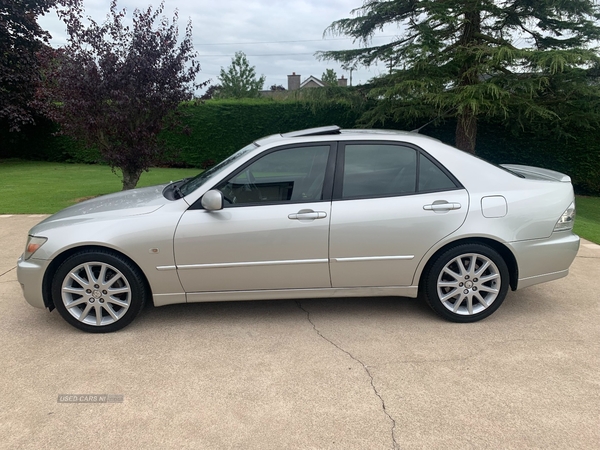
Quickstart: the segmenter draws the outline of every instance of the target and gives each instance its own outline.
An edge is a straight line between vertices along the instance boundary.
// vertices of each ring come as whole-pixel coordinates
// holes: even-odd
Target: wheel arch
[[[518,264],[515,256],[511,250],[504,244],[493,239],[482,237],[468,237],[447,243],[435,251],[428,259],[419,276],[419,291],[422,291],[424,281],[431,266],[437,259],[440,255],[451,248],[465,244],[481,244],[490,247],[500,254],[507,266],[509,271],[509,282],[511,290],[516,290],[518,282]]]
[[[124,259],[135,267],[140,273],[145,284],[150,299],[152,299],[152,290],[149,282],[145,274],[138,264],[127,255],[113,248],[99,245],[84,245],[67,249],[63,252],[55,256],[49,265],[44,274],[42,285],[42,292],[44,304],[51,312],[55,307],[52,297],[52,278],[62,263],[71,256],[83,250],[100,251],[115,254]]]

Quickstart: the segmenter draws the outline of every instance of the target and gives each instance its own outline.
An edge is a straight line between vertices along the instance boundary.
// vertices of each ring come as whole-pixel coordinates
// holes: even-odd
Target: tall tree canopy
[[[56,4],[57,0],[0,0],[0,120],[7,120],[11,131],[17,131],[22,125],[33,122],[33,113],[31,107],[36,83],[39,77],[38,64],[36,53],[48,42],[49,34],[39,27],[37,18],[47,12]]]
[[[557,111],[570,111],[577,115],[579,101],[584,97],[598,98],[597,76],[599,64],[597,41],[600,36],[600,8],[595,0],[366,0],[362,6],[352,11],[353,17],[339,20],[331,24],[326,32],[350,36],[364,43],[364,48],[345,51],[320,52],[318,56],[323,59],[339,61],[344,67],[359,64],[366,66],[381,62],[389,66],[389,74],[373,80],[374,88],[371,93],[377,105],[368,115],[371,123],[389,118],[457,118],[456,146],[474,153],[477,133],[477,118],[483,115],[515,119],[523,122],[536,118],[551,120],[559,117]],[[370,38],[377,32],[394,25],[398,27],[398,36],[386,45],[370,45]],[[588,115],[580,120],[592,120]]]
[[[111,0],[109,17],[102,25],[88,18],[89,24],[84,25],[82,0],[69,0],[70,6],[59,14],[66,23],[68,32],[68,44],[46,60],[45,68],[45,83],[40,92],[54,118],[60,125],[62,131],[89,146],[98,148],[103,158],[114,168],[120,168],[123,176],[123,189],[134,188],[143,170],[161,161],[166,151],[159,138],[159,132],[172,122],[174,112],[182,101],[192,98],[196,75],[200,69],[193,47],[191,21],[187,25],[183,39],[179,40],[176,14],[172,21],[162,16],[163,3],[156,9],[134,10],[132,28],[123,24],[127,11],[117,9],[116,0]]]
[[[325,85],[330,86],[337,86],[338,84],[338,77],[334,69],[326,69],[326,71],[322,74],[321,79],[321,80]]]
[[[266,78],[264,75],[257,78],[255,67],[251,66],[244,52],[239,51],[235,53],[230,66],[227,69],[221,68],[219,77],[218,77],[221,87],[219,93],[219,98],[249,98],[258,97],[260,92],[263,88]]]

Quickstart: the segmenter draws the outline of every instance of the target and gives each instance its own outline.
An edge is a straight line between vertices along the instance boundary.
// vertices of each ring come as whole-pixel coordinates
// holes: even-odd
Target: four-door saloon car
[[[17,271],[26,300],[35,307],[57,309],[68,323],[87,332],[112,332],[130,324],[148,300],[156,306],[178,303],[235,300],[368,296],[417,296],[420,291],[436,313],[453,322],[473,322],[491,315],[501,304],[510,288],[514,290],[566,276],[579,247],[579,237],[572,233],[575,210],[573,189],[568,176],[546,169],[513,165],[498,167],[429,137],[407,132],[375,130],[342,130],[333,126],[264,137],[245,147],[221,163],[195,177],[160,186],[139,189],[99,197],[62,210],[32,228]]]

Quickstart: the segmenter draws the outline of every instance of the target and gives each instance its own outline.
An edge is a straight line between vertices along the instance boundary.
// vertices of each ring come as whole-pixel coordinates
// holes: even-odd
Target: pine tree
[[[560,119],[559,114],[578,114],[583,96],[598,101],[598,62],[597,41],[600,36],[600,8],[595,0],[398,0],[388,1],[366,0],[363,6],[352,11],[353,17],[334,21],[326,31],[336,35],[348,35],[364,43],[364,48],[345,51],[319,52],[318,57],[338,61],[344,66],[359,64],[366,66],[384,62],[390,73],[374,79],[371,94],[377,106],[367,114],[371,124],[389,119],[457,118],[456,146],[466,151],[475,152],[478,117],[484,116],[515,120],[524,123],[535,119],[550,120]],[[382,45],[368,45],[375,33],[395,24],[399,30],[397,39]],[[587,115],[585,120],[597,122],[599,117]]]
[[[235,53],[230,66],[225,71],[222,67],[218,78],[221,86],[219,93],[219,98],[247,98],[258,97],[261,89],[262,91],[265,81],[265,75],[257,78],[255,67],[251,66],[245,54],[241,51]]]

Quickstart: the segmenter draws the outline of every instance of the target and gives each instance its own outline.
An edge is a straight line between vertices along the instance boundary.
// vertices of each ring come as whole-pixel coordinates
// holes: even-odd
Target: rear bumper
[[[569,268],[576,256],[580,243],[580,237],[570,232],[555,232],[549,238],[515,242],[510,243],[518,263],[519,275],[517,289],[520,289],[567,276]]]
[[[23,291],[23,294],[27,302],[31,305],[38,308],[46,308],[44,301],[42,290],[44,274],[51,261],[32,258],[26,261],[23,258],[22,254],[17,263],[17,278]]]

